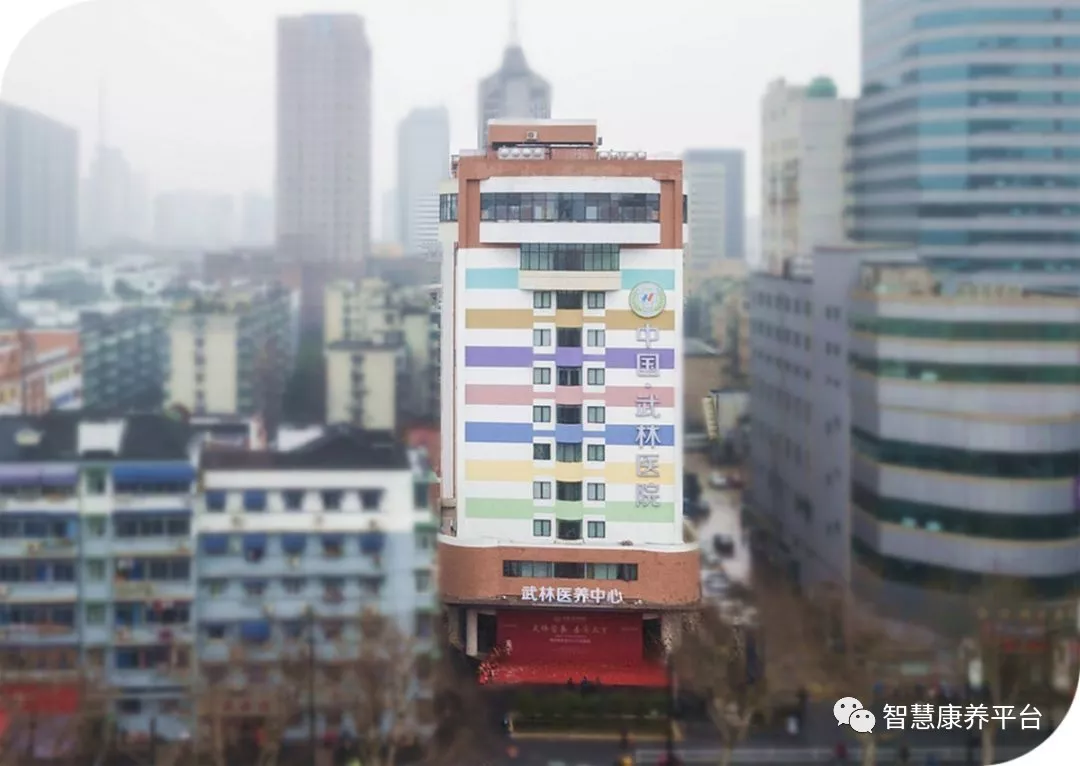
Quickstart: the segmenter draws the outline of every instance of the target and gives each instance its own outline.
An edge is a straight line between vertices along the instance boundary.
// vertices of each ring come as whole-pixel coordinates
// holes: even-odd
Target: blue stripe
[[[671,269],[625,269],[621,271],[622,289],[629,290],[638,284],[644,282],[652,282],[657,284],[665,290],[672,290],[676,289],[675,280],[675,271]]]
[[[195,480],[195,469],[189,464],[149,464],[147,465],[138,465],[118,466],[113,468],[112,475],[114,482],[122,483],[189,482]]]
[[[468,268],[465,274],[465,289],[517,289],[519,285],[519,268]]]
[[[533,436],[533,427],[531,423],[503,423],[481,422],[466,422],[465,427],[465,441],[476,443],[531,443]]]
[[[501,443],[526,444],[538,439],[555,439],[561,442],[579,443],[585,438],[602,438],[605,444],[616,446],[637,446],[638,426],[613,424],[604,426],[590,424],[585,426],[562,424],[555,425],[554,431],[551,427],[535,427],[531,424],[480,422],[470,422],[465,424],[465,441],[472,443]],[[668,425],[657,426],[658,442],[657,446],[674,446],[674,426]]]
[[[608,425],[605,431],[605,444],[615,446],[637,446],[637,440],[638,426],[632,425]],[[659,446],[674,446],[674,426],[668,425],[661,425],[657,427],[659,439]]]

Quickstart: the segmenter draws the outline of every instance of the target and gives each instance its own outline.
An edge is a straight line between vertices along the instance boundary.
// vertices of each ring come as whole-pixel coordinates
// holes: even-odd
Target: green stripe
[[[665,290],[672,290],[676,289],[675,280],[675,271],[671,269],[624,269],[621,273],[621,285],[623,290],[630,290],[638,284],[645,282],[655,283]]]
[[[608,502],[601,506],[585,508],[582,502],[557,501],[554,510],[557,519],[580,520],[587,510],[588,514],[612,522],[657,523],[670,524],[676,519],[675,503],[664,503],[657,507],[639,507],[633,502]],[[551,506],[536,506],[533,500],[521,499],[508,500],[484,498],[475,498],[464,501],[464,517],[472,519],[528,520],[540,513],[552,513]]]

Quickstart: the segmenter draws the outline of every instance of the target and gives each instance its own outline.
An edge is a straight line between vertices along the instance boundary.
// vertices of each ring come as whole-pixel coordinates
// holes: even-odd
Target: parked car
[[[717,489],[724,489],[729,487],[730,483],[727,477],[721,471],[714,471],[710,474],[709,483],[710,487]]]
[[[730,535],[718,533],[713,536],[713,545],[714,549],[721,557],[730,558],[735,555],[735,548],[736,544],[734,539]]]

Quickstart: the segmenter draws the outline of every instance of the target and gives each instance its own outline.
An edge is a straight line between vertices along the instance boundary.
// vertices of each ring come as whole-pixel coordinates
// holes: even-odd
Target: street
[[[709,463],[707,455],[703,453],[687,453],[685,457],[685,470],[697,474],[702,487],[702,499],[710,508],[710,513],[697,527],[703,555],[703,567],[709,568],[704,559],[713,559],[717,556],[713,546],[714,535],[720,534],[728,536],[736,543],[734,556],[720,560],[721,569],[730,581],[749,586],[752,568],[749,547],[743,535],[740,511],[740,490],[721,490],[709,486],[709,476],[715,470]]]

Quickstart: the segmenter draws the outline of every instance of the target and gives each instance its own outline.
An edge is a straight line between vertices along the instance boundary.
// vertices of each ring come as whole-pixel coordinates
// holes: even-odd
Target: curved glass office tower
[[[922,255],[947,268],[964,270],[1003,267],[1015,272],[1080,271],[1080,0],[1016,0],[1011,3],[989,0],[863,0],[863,96],[857,107],[852,152],[854,205],[851,211],[852,234],[857,240],[917,243]]]

